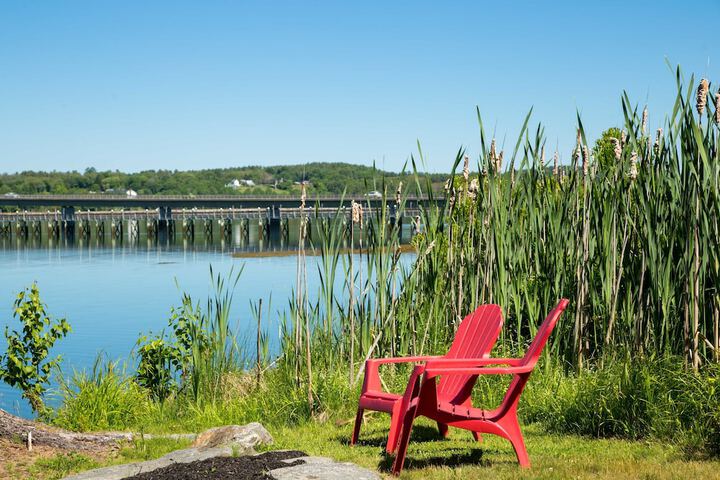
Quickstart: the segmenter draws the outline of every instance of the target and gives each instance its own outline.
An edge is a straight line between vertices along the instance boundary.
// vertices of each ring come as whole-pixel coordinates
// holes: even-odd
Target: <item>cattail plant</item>
[[[707,97],[709,88],[709,84],[707,80],[703,78],[700,82],[697,90],[696,105],[696,109],[701,122],[707,103]]]
[[[622,153],[622,148],[621,141],[616,138],[612,137],[611,140],[613,147],[614,158],[618,163],[621,159]]]
[[[637,179],[638,175],[638,169],[637,165],[638,161],[638,155],[637,153],[634,149],[631,154],[630,162],[629,177],[632,181],[633,180]]]

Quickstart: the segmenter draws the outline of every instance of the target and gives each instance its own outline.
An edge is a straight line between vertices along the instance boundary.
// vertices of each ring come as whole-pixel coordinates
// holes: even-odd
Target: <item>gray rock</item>
[[[199,434],[192,447],[201,448],[210,448],[222,445],[235,445],[246,448],[251,448],[261,444],[271,444],[273,440],[269,432],[259,423],[255,422],[242,426],[232,425],[214,428],[205,431]]]
[[[248,455],[255,453],[253,447],[261,444],[272,443],[272,437],[262,425],[256,422],[243,426],[234,425],[210,429],[198,435],[192,448],[175,451],[155,460],[146,461],[108,467],[88,471],[67,477],[63,480],[119,480],[145,472],[151,471],[168,466],[175,463],[188,463],[221,456]],[[178,435],[177,438],[189,438],[184,435]]]
[[[306,462],[305,464],[293,466],[272,470],[267,474],[275,480],[344,480],[348,479],[357,480],[380,480],[381,478],[377,473],[350,463],[338,463],[324,457],[300,457]]]
[[[303,460],[304,462],[313,464],[318,463],[331,463],[336,462],[332,459],[327,457],[311,456],[305,456],[301,457],[283,460],[282,461],[286,463],[293,463],[299,460]]]

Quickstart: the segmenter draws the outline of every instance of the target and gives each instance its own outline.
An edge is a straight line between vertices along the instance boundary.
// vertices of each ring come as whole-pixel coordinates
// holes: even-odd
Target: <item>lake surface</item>
[[[21,243],[13,239],[0,242],[0,331],[4,332],[6,324],[16,329],[20,324],[13,316],[13,302],[19,292],[36,281],[50,317],[57,318],[66,317],[73,330],[66,338],[59,340],[51,354],[63,354],[62,371],[67,375],[74,369],[90,368],[99,352],[113,359],[128,360],[140,333],[159,332],[167,326],[171,308],[180,304],[182,290],[203,303],[211,291],[209,265],[217,272],[226,274],[245,266],[235,293],[231,317],[245,338],[254,339],[256,332],[255,322],[251,314],[250,303],[263,299],[263,329],[268,332],[271,350],[277,350],[279,326],[277,313],[268,318],[267,306],[272,294],[272,311],[285,310],[296,279],[296,256],[233,258],[232,252],[277,249],[272,245],[243,245],[227,242],[197,240],[191,243],[182,240],[164,245],[142,239],[136,244],[89,241],[54,245],[45,241],[35,246],[31,242]],[[26,417],[32,413],[17,391],[0,382],[0,408]],[[315,292],[319,283],[313,257],[308,257],[308,285],[310,293]],[[6,345],[4,335],[0,335],[0,351],[4,352]]]

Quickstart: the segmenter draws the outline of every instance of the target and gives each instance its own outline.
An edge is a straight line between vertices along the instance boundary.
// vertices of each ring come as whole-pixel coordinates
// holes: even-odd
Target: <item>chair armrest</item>
[[[393,357],[389,358],[369,359],[367,361],[368,365],[371,361],[372,362],[379,365],[382,364],[409,363],[410,362],[424,362],[435,359],[441,359],[445,357],[439,356],[410,356],[408,357]]]
[[[495,365],[506,365],[512,367],[520,367],[523,359],[515,358],[477,358],[471,359],[465,358],[461,359],[449,358],[439,358],[437,359],[429,360],[426,365],[427,368],[451,368],[474,367],[481,367]]]
[[[365,366],[365,373],[362,392],[371,391],[382,391],[382,386],[379,375],[379,366],[385,364],[391,364],[417,362],[425,362],[429,360],[443,358],[438,356],[413,356],[409,357],[398,357],[392,358],[370,359],[367,360]]]
[[[450,375],[454,374],[467,375],[496,375],[500,374],[517,375],[531,372],[534,368],[534,366],[525,366],[501,367],[461,367],[457,368],[447,367],[437,367],[427,366],[425,370],[426,377],[431,378],[440,375]]]

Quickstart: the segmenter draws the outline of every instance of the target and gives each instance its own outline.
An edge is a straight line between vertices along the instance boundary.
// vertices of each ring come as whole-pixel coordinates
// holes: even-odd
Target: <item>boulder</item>
[[[269,432],[259,423],[255,422],[243,426],[231,425],[213,428],[205,431],[198,435],[193,445],[194,448],[212,448],[220,446],[232,446],[239,447],[243,449],[249,449],[261,444],[271,444],[273,440]]]
[[[275,480],[344,480],[348,479],[357,480],[381,480],[380,476],[374,472],[351,463],[341,463],[333,461],[324,457],[301,457],[294,460],[304,460],[304,464],[296,465],[272,470],[268,472],[268,475]]]

